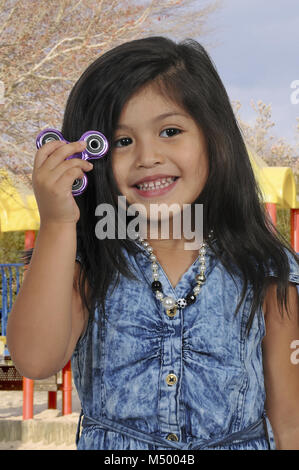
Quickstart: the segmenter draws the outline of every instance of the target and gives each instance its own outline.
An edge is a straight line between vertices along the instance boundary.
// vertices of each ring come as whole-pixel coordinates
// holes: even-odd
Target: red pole
[[[72,412],[72,378],[71,365],[71,361],[69,361],[63,369],[62,373],[63,377],[62,390],[62,414],[64,415],[73,413]]]
[[[23,377],[23,420],[32,419],[33,417],[33,406],[34,386],[34,381],[25,377]]]
[[[299,209],[291,209],[291,244],[294,250],[294,251],[299,252]]]
[[[33,417],[33,407],[34,385],[34,381],[23,376],[23,420],[32,419]],[[25,232],[25,250],[27,250],[34,247],[35,237],[35,233],[32,229]],[[27,266],[25,266],[24,273],[25,278]]]
[[[265,203],[266,211],[267,209],[268,215],[269,215],[272,222],[276,227],[277,223],[277,216],[276,203]]]
[[[55,391],[49,391],[48,394],[48,409],[57,409],[57,392]]]

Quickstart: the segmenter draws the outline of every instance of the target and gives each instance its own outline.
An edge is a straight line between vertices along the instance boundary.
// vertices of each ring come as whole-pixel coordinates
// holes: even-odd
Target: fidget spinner
[[[86,148],[82,152],[76,153],[66,158],[66,160],[73,158],[79,158],[85,160],[97,159],[103,157],[108,151],[109,147],[107,138],[101,133],[97,131],[87,131],[80,137],[79,141],[86,141]],[[48,128],[44,130],[37,136],[36,143],[37,148],[40,149],[45,144],[51,141],[56,140],[69,143],[63,136],[59,130]],[[72,192],[73,196],[80,195],[86,188],[88,183],[86,174],[84,172],[84,176],[75,180],[72,186]]]

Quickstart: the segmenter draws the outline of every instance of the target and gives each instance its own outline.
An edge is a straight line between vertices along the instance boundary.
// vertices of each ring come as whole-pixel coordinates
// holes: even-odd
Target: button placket
[[[161,386],[159,400],[159,410],[158,415],[160,431],[164,434],[164,438],[170,441],[174,441],[178,442],[180,439],[179,416],[178,412],[179,404],[179,396],[178,392],[179,382],[179,371],[181,371],[181,349],[182,311],[179,307],[166,310],[161,303],[161,317],[165,326],[165,335],[163,340],[162,357]],[[180,296],[182,288],[177,292],[171,285],[163,270],[161,270],[161,279],[165,292],[165,296],[169,296],[177,300]]]
[[[173,319],[164,314],[164,322],[168,325],[166,333],[163,340],[162,355],[162,368],[160,376],[161,380],[159,400],[159,417],[160,431],[164,434],[165,438],[170,434],[179,435],[178,418],[177,414],[179,397],[177,391],[177,387],[179,383],[179,377],[178,373],[181,369],[181,320],[180,315],[176,315]]]

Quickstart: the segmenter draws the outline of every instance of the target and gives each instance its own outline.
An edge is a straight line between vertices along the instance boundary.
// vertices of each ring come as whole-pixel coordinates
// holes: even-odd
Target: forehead
[[[187,111],[177,102],[169,96],[166,96],[157,86],[149,85],[139,90],[131,96],[125,104],[121,112],[119,120],[119,124],[124,120],[132,118],[136,118],[141,115],[145,117],[150,116],[154,117],[157,116],[168,117],[166,116],[175,114],[191,118],[190,117]]]

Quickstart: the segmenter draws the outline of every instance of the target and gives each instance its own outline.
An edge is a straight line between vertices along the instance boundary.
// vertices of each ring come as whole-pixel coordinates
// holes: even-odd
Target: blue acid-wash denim
[[[208,246],[206,256],[206,281],[196,299],[195,303],[178,312],[172,319],[167,315],[160,301],[156,299],[151,289],[152,271],[147,251],[141,246],[141,252],[134,256],[123,251],[139,280],[133,281],[121,276],[119,285],[111,295],[109,290],[106,300],[106,319],[99,318],[99,309],[95,311],[94,318],[89,318],[87,329],[78,342],[72,358],[72,367],[75,383],[82,406],[83,422],[80,436],[80,417],[77,435],[77,448],[81,450],[151,450],[202,449],[267,450],[276,448],[272,428],[264,410],[265,394],[261,343],[266,331],[262,307],[256,314],[248,337],[245,331],[252,299],[252,290],[248,289],[246,296],[238,313],[233,315],[242,289],[242,278],[234,277],[235,283]],[[160,265],[159,272],[164,294],[178,298],[185,297],[196,283],[195,276],[198,272],[199,262],[198,258],[184,274],[174,289]],[[288,254],[290,261],[290,281],[299,284],[299,272],[297,262]],[[176,376],[170,386],[166,380],[170,373]]]

